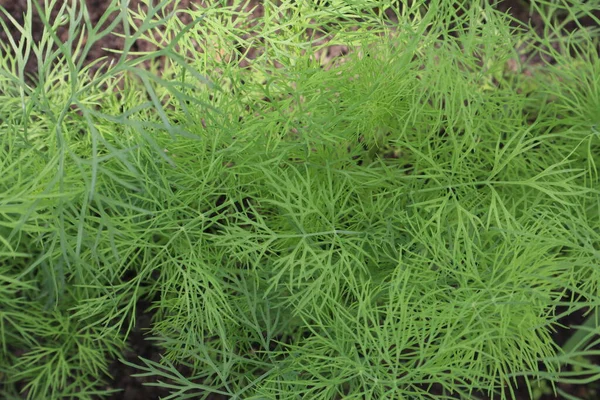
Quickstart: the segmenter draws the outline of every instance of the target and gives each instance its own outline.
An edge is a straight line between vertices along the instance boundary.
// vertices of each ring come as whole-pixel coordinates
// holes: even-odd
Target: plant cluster
[[[600,299],[600,89],[599,30],[581,27],[566,35],[562,25],[592,14],[593,6],[569,1],[531,1],[531,8],[545,18],[546,30],[542,35],[482,2],[451,0],[419,1],[266,1],[262,18],[253,20],[247,2],[207,1],[205,7],[181,11],[173,0],[130,10],[126,1],[113,1],[100,24],[92,25],[83,2],[46,1],[42,5],[29,1],[20,39],[0,44],[0,368],[3,398],[90,398],[111,394],[104,385],[109,360],[120,357],[139,312],[153,312],[149,337],[165,350],[160,361],[141,359],[135,367],[172,392],[171,399],[202,398],[215,394],[247,399],[346,399],[513,398],[518,383],[532,392],[541,379],[551,383],[591,381],[600,370],[583,358],[597,354],[595,309]],[[121,25],[126,46],[115,62],[84,63],[92,45]],[[592,316],[564,348],[555,345],[551,336],[561,317],[582,309]],[[342,61],[318,57],[331,45],[347,45],[351,51]],[[41,41],[34,41],[30,27],[36,8],[46,24]],[[154,42],[160,50],[144,54],[131,50],[136,39]],[[24,68],[31,57],[38,61],[38,73],[28,77]],[[70,34],[65,43],[55,34],[60,27]],[[7,13],[1,27],[18,24]],[[150,310],[137,310],[142,299],[151,303]],[[535,65],[527,56],[545,59]]]

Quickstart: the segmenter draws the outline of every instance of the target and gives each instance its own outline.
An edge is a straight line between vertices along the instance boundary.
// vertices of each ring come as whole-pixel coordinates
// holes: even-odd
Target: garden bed
[[[54,9],[49,20],[32,13],[29,39],[8,22],[4,33],[0,118],[3,131],[0,226],[3,291],[1,375],[6,378],[2,395],[34,398],[96,398],[103,389],[110,398],[277,398],[295,395],[305,398],[553,398],[550,385],[583,399],[596,398],[599,388],[593,379],[576,385],[572,379],[598,375],[596,325],[587,315],[597,304],[600,228],[597,163],[599,151],[598,11],[593,8],[504,2],[495,8],[441,1],[394,8],[392,2],[271,4],[204,2],[199,9],[182,0],[178,14],[170,1],[154,9],[132,0],[129,11],[130,24],[116,23],[105,36],[74,41],[86,21],[55,23],[71,9]],[[110,8],[89,0],[89,29]],[[19,25],[27,2],[4,4]],[[573,327],[584,323],[588,339],[573,343]],[[110,15],[125,20],[125,10],[115,6]]]

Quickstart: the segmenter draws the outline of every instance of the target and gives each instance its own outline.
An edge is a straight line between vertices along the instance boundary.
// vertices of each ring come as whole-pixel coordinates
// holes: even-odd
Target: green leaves
[[[110,31],[92,25],[84,9],[66,3],[52,22],[43,14],[46,30],[40,43],[33,42],[28,13],[21,42],[8,41],[14,53],[0,58],[0,315],[0,374],[11,377],[3,395],[24,387],[29,398],[107,395],[100,382],[144,312],[154,316],[148,334],[162,349],[161,358],[139,360],[140,375],[157,379],[151,384],[171,390],[171,398],[203,398],[212,393],[237,398],[446,398],[484,393],[494,398],[514,398],[514,377],[522,376],[529,388],[538,380],[574,382],[579,377],[558,370],[561,363],[577,366],[588,376],[598,370],[580,358],[592,354],[597,322],[590,319],[561,353],[550,336],[561,315],[598,304],[599,199],[598,142],[592,112],[597,103],[597,54],[591,52],[585,38],[574,35],[561,44],[586,53],[582,62],[548,46],[556,65],[542,65],[533,79],[506,68],[520,42],[533,38],[534,32],[509,29],[505,16],[484,5],[450,1],[419,2],[385,14],[392,2],[303,2],[263,3],[263,17],[254,21],[245,2],[208,2],[206,7],[174,13],[169,1],[130,11],[125,2],[108,7],[123,27],[126,43],[120,59],[94,72],[83,61],[92,44]],[[345,45],[352,51],[345,59],[321,60],[327,45]],[[36,78],[24,77],[25,60],[33,54],[41,60]],[[131,52],[136,38],[156,44],[157,51],[138,55]],[[61,43],[54,30],[64,22],[72,41]],[[76,42],[84,24],[88,41]]]

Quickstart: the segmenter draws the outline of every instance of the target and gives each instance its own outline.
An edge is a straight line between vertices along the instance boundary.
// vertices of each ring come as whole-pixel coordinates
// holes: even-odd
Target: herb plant
[[[141,358],[135,366],[158,386],[171,389],[170,399],[205,398],[213,394],[246,399],[344,399],[514,398],[518,385],[525,385],[533,396],[540,383],[582,383],[597,379],[600,369],[585,359],[597,354],[597,307],[600,299],[600,188],[597,165],[600,160],[600,72],[598,29],[563,30],[567,23],[594,17],[592,3],[531,0],[531,8],[545,19],[544,33],[513,20],[485,2],[446,0],[401,2],[382,0],[264,2],[263,17],[252,20],[250,2],[214,0],[197,9],[179,10],[177,1],[146,2],[146,8],[129,9],[126,1],[112,2],[102,20],[93,26],[83,2],[29,1],[22,27],[6,12],[1,27],[17,26],[21,36],[0,44],[0,370],[2,397],[27,399],[94,398],[111,394],[104,384],[111,359],[120,358],[139,313],[154,315],[148,337],[164,349],[160,361]],[[85,62],[92,45],[120,26],[126,48],[113,59]],[[551,339],[561,317],[580,311],[590,316],[562,349]],[[30,26],[35,9],[46,24],[41,40],[35,42]],[[345,45],[351,50],[344,58],[327,59],[328,46]],[[134,52],[133,43],[141,40],[156,44],[156,52]],[[26,64],[34,58],[38,72],[26,75]],[[70,38],[63,42],[57,32],[62,29]]]

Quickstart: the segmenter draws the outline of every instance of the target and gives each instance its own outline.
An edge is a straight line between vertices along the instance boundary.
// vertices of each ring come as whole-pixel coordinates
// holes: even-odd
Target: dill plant
[[[564,315],[597,307],[600,225],[598,172],[600,91],[597,29],[582,29],[564,35],[560,21],[592,15],[587,6],[566,2],[530,2],[545,18],[547,30],[542,36],[522,24],[512,28],[508,17],[485,3],[439,0],[430,2],[344,1],[264,2],[264,17],[251,21],[249,3],[211,1],[201,8],[177,11],[176,0],[133,10],[124,2],[112,2],[100,24],[93,26],[82,2],[29,4],[19,40],[2,44],[0,75],[0,186],[1,371],[4,397],[93,398],[111,393],[103,387],[108,362],[123,352],[142,300],[150,301],[153,320],[149,335],[164,351],[160,362],[141,358],[136,366],[143,375],[157,378],[153,385],[171,389],[170,398],[203,398],[216,393],[232,398],[411,398],[514,398],[518,381],[532,391],[540,381],[582,383],[598,377],[598,367],[580,360],[597,353],[595,311],[564,349],[553,343],[551,333]],[[115,62],[84,63],[91,45],[121,25],[126,47]],[[527,75],[516,48],[553,58]],[[352,49],[344,60],[323,61],[326,47],[338,44]],[[39,11],[46,26],[40,42],[32,40],[32,9]],[[134,40],[147,40],[159,48],[152,53],[134,53]],[[32,56],[39,61],[36,75],[25,76],[25,65]],[[70,40],[63,44],[55,32],[61,26],[68,29]],[[18,23],[5,13],[4,28]],[[510,61],[518,63],[516,72],[506,67]],[[248,48],[258,49],[249,61]]]

